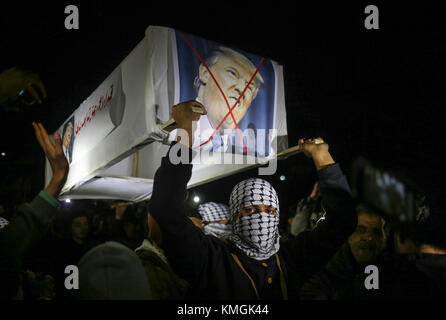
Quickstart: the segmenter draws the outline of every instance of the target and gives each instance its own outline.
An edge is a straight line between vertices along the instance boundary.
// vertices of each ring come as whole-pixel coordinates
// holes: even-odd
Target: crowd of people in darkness
[[[0,298],[6,300],[284,300],[356,300],[441,299],[446,295],[446,215],[438,199],[421,193],[416,197],[414,222],[398,221],[353,197],[348,179],[330,152],[329,145],[322,138],[300,139],[298,143],[305,156],[312,160],[317,178],[311,191],[287,203],[279,203],[279,197],[273,184],[261,176],[239,181],[235,184],[226,203],[211,201],[199,205],[193,213],[186,207],[187,189],[193,165],[188,163],[172,163],[170,153],[179,153],[191,159],[194,153],[192,123],[201,117],[193,108],[204,108],[200,102],[190,101],[173,106],[172,116],[179,127],[189,133],[189,140],[180,139],[172,143],[155,175],[151,200],[135,203],[118,200],[79,200],[68,204],[57,200],[68,176],[69,164],[63,152],[61,137],[56,133],[52,140],[41,122],[32,123],[36,138],[52,169],[52,176],[47,186],[29,202],[10,210],[0,205]],[[16,103],[17,94],[27,97],[26,104],[41,103],[46,97],[45,89],[37,75],[13,68],[0,73],[0,102],[4,112],[9,112],[6,106]],[[78,271],[78,282],[67,269],[74,265]],[[379,277],[374,277],[374,270],[379,270]]]

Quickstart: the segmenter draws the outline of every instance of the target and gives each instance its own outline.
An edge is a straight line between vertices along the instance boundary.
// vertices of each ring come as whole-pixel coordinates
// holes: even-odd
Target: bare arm
[[[67,160],[63,152],[61,138],[59,134],[57,133],[54,134],[55,144],[52,143],[45,129],[41,123],[37,123],[33,122],[33,126],[35,131],[36,137],[50,163],[52,170],[53,174],[49,184],[45,189],[45,192],[54,197],[57,197],[66,181],[68,174],[69,169],[69,165]]]

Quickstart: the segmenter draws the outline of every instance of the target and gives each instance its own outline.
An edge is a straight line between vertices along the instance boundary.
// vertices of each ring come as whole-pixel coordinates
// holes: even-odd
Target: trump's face
[[[252,70],[241,61],[232,57],[220,56],[216,63],[209,68],[211,72],[221,89],[221,92],[216,83],[212,78],[207,69],[201,64],[199,73],[201,84],[199,96],[207,111],[208,118],[213,128],[215,129],[233,107],[243,92],[252,76]],[[257,89],[253,80],[237,104],[237,106],[231,111],[237,123],[244,117],[256,94]],[[235,124],[230,113],[219,129],[235,129]],[[226,98],[229,105],[227,104],[222,92]]]
[[[68,148],[70,144],[72,135],[72,131],[73,127],[71,123],[69,123],[65,131],[63,139],[63,143],[66,148]]]

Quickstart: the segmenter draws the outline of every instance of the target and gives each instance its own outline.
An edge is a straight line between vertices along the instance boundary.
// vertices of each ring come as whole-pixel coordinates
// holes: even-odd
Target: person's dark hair
[[[136,213],[136,209],[134,205],[128,205],[130,206],[126,206],[125,210],[122,216],[122,220],[123,224],[125,222],[131,223],[137,225],[138,223],[138,221]]]
[[[137,203],[126,206],[126,209],[123,214],[122,219],[122,224],[128,223],[132,224],[141,229],[141,234],[143,238],[147,236],[149,229],[147,221],[147,205],[144,203]]]
[[[359,213],[357,214],[366,212],[365,213],[377,215],[381,216],[373,210],[367,206],[361,203],[356,206],[356,212]]]
[[[59,209],[59,213],[56,218],[53,222],[54,232],[63,238],[71,238],[71,230],[73,221],[77,218],[85,216],[88,220],[90,226],[90,217],[87,211],[85,206],[77,204],[74,206],[68,207],[63,207]]]
[[[391,226],[387,221],[386,217],[372,209],[366,205],[362,203],[360,203],[356,206],[356,210],[357,214],[364,213],[382,218],[384,221],[384,231],[386,238],[389,238],[391,231]]]

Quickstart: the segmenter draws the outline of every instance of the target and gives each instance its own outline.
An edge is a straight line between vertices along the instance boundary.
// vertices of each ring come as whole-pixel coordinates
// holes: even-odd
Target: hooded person
[[[95,247],[84,255],[79,262],[78,266],[79,270],[79,289],[75,290],[74,297],[80,300],[151,300],[151,290],[142,264],[136,253],[120,243],[110,241]]]
[[[176,274],[190,284],[186,299],[253,300],[293,299],[298,297],[298,291],[304,282],[327,263],[331,257],[354,230],[357,223],[355,208],[347,181],[340,168],[330,156],[327,143],[316,144],[312,139],[298,142],[305,155],[313,159],[319,178],[321,194],[327,214],[327,219],[317,228],[310,232],[304,232],[297,237],[283,244],[279,244],[279,203],[277,194],[272,185],[263,179],[255,178],[239,182],[232,190],[229,202],[231,216],[232,232],[228,239],[222,240],[216,237],[207,236],[188,219],[184,202],[188,183],[192,175],[193,164],[173,161],[183,155],[192,160],[193,151],[193,139],[191,121],[197,119],[192,110],[192,106],[203,107],[198,102],[190,101],[174,106],[172,114],[179,128],[188,131],[190,138],[172,144],[155,175],[152,195],[149,205],[149,211],[159,225],[163,235],[163,248],[167,258]]]
[[[203,232],[206,234],[214,236],[218,238],[228,238],[232,233],[232,225],[228,222],[230,218],[230,214],[229,207],[225,204],[213,202],[209,202],[201,205],[197,208],[199,213],[202,218]]]

